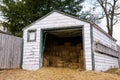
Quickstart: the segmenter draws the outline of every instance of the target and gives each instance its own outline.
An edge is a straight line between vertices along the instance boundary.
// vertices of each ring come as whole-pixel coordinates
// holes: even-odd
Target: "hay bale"
[[[57,67],[64,67],[64,61],[60,60],[58,61],[57,62]]]
[[[68,48],[68,51],[71,52],[75,52],[76,50],[77,49],[73,46],[72,46]]]
[[[47,67],[48,65],[49,67],[49,62],[47,58],[44,57],[43,60],[43,66]]]
[[[79,63],[70,63],[69,66],[69,68],[74,69],[78,69],[79,67]]]
[[[57,67],[64,67],[64,64],[62,63],[57,63]]]
[[[69,55],[69,51],[68,50],[65,50],[61,51],[61,52],[63,60],[64,59],[66,59]]]
[[[78,43],[80,44],[71,45],[73,44],[69,42],[65,42],[64,45],[60,45],[56,43],[54,44],[49,44],[51,45],[46,47],[48,48],[44,51],[47,51],[45,52],[48,56],[47,60],[46,61],[46,66],[61,67],[65,67],[76,68],[79,66],[77,64],[73,64],[78,62],[81,63],[85,62],[83,60],[82,45],[83,44]],[[48,59],[49,65],[47,62]],[[83,64],[79,65],[80,66]]]
[[[64,67],[69,67],[69,64],[71,63],[66,63],[68,62],[64,63]]]
[[[77,50],[81,50],[82,48],[82,44],[77,44],[76,47]]]
[[[75,58],[71,60],[71,62],[76,63],[77,62],[77,58]]]
[[[56,62],[62,64],[64,63],[64,61],[60,60]]]
[[[49,60],[50,62],[50,66],[52,66],[57,67],[58,61],[61,61],[61,57],[54,56],[50,56]]]

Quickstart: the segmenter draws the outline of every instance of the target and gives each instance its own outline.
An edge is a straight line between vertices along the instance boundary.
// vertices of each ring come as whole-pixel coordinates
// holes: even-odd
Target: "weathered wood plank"
[[[22,38],[17,37],[10,35],[2,33],[0,33],[0,69],[7,69],[16,68],[20,68],[21,63],[21,59],[22,47]]]
[[[94,44],[95,48],[95,51],[98,52],[109,55],[116,57],[120,57],[118,55],[118,51],[114,49],[112,49],[112,48],[101,43],[95,42],[95,46]]]

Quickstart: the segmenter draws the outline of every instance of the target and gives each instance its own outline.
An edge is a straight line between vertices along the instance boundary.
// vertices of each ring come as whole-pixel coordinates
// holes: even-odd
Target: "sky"
[[[117,44],[119,44],[120,46],[120,23],[119,23],[115,25],[113,31],[113,37],[117,40]],[[94,6],[90,4],[94,2],[94,0],[87,0],[83,3],[84,7],[83,5],[83,11],[89,10],[89,9],[93,7]],[[104,19],[102,19],[100,24],[98,24],[101,28],[107,32],[107,28],[105,27],[106,23],[105,17]],[[99,14],[101,10],[100,9],[96,9],[98,10],[94,12],[97,12],[95,13]],[[119,2],[119,4],[120,4],[120,3]]]

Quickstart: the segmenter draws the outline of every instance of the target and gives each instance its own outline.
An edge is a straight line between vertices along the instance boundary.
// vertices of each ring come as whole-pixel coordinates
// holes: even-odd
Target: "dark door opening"
[[[45,31],[44,38],[46,38],[42,40],[44,40],[44,46],[43,61],[43,66],[48,67],[62,67],[73,68],[78,69],[76,68],[84,69],[84,64],[83,49],[83,43],[82,30],[80,29],[66,29],[64,30],[59,30]]]

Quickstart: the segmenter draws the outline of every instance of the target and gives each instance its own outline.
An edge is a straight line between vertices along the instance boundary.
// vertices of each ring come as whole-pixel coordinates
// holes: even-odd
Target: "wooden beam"
[[[118,57],[118,51],[114,49],[112,49],[112,48],[105,45],[99,42],[95,42],[95,51],[101,53],[106,54],[111,56]]]

